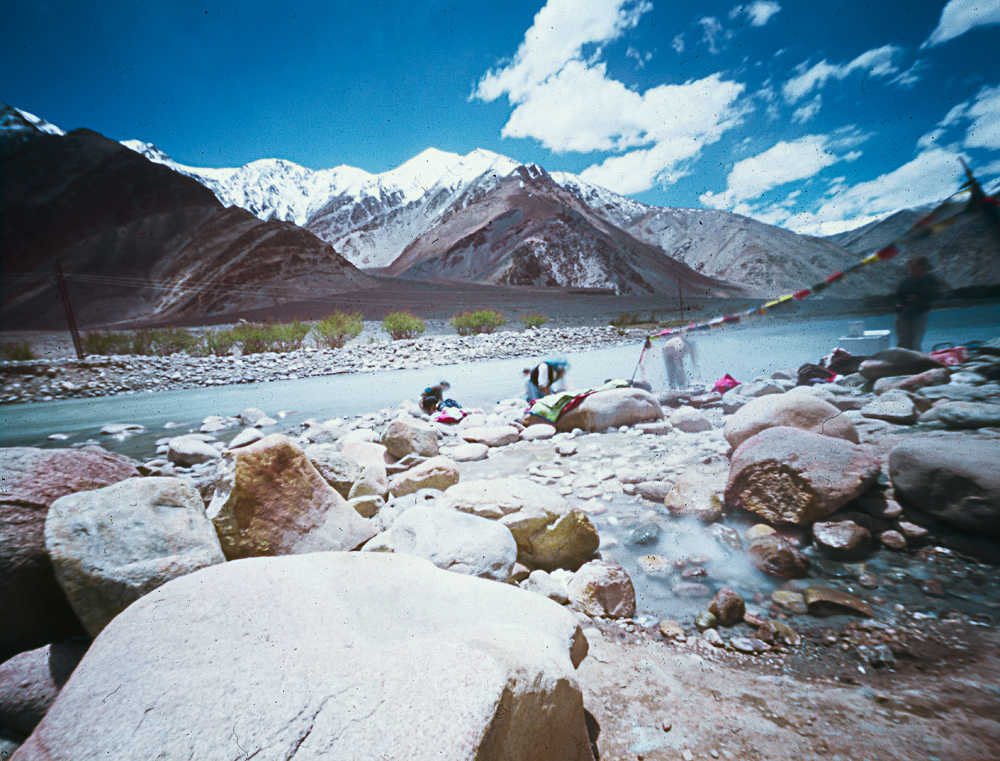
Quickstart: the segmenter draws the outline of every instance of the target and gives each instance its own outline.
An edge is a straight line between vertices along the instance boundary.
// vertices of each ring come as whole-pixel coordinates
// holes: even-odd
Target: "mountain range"
[[[56,260],[86,293],[83,321],[207,316],[259,309],[325,294],[345,293],[411,282],[602,289],[606,293],[638,296],[661,295],[772,297],[811,285],[899,235],[919,214],[903,211],[859,230],[825,239],[805,236],[724,211],[649,206],[565,174],[478,149],[465,156],[429,149],[397,168],[377,175],[347,166],[315,171],[281,159],[263,159],[234,169],[182,166],[152,144],[131,140],[118,144],[86,129],[67,133],[39,118],[0,103],[0,155],[3,161],[3,313],[6,324],[56,321],[59,310],[50,273]],[[989,225],[964,216],[938,239],[922,243],[952,287],[1000,281],[1000,246]],[[904,270],[898,262],[866,269],[828,295],[854,297],[891,292]],[[942,250],[942,242],[960,246],[960,252]]]

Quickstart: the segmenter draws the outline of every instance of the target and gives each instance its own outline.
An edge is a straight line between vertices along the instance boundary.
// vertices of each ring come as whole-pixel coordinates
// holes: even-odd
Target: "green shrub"
[[[233,331],[229,330],[212,331],[210,330],[204,334],[201,347],[205,355],[210,356],[224,356],[228,355],[233,347],[237,342],[237,337]]]
[[[131,349],[128,353],[145,356],[154,354],[155,350],[154,346],[155,342],[155,331],[147,329],[135,331],[131,336]]]
[[[452,317],[449,323],[462,336],[483,333],[491,334],[498,328],[506,323],[506,318],[500,313],[490,309],[483,309],[474,311],[467,311]]]
[[[358,336],[362,330],[362,316],[360,312],[346,313],[338,309],[316,324],[316,330],[322,343],[333,349],[343,348],[347,341]]]
[[[524,314],[520,315],[520,320],[524,328],[536,328],[541,326],[547,322],[548,318],[538,313],[532,313],[528,314]]]
[[[310,325],[301,322],[296,318],[290,323],[281,323],[270,325],[273,351],[287,352],[300,349],[303,341],[310,329]]]
[[[268,324],[264,323],[242,323],[233,328],[232,333],[241,346],[243,354],[254,354],[268,352],[286,352],[301,348],[302,342],[310,328],[296,319],[291,323]]]
[[[635,325],[642,322],[641,316],[637,313],[624,312],[612,318],[609,323],[612,326],[620,329],[629,326]]]
[[[28,341],[7,343],[0,346],[0,353],[5,361],[24,361],[31,360],[35,358],[30,345]]]
[[[90,331],[81,337],[85,354],[102,355],[120,355],[133,353],[133,337],[131,333],[111,331]]]
[[[389,334],[392,340],[407,339],[413,338],[425,332],[426,328],[424,321],[418,317],[406,312],[393,312],[386,315],[382,323],[382,329]]]
[[[190,330],[173,328],[150,331],[152,345],[152,353],[161,356],[168,356],[175,353],[189,352],[196,347],[199,342],[198,336]]]

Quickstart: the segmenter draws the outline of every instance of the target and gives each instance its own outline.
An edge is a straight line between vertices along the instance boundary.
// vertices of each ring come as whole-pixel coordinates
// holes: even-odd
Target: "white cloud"
[[[488,103],[506,94],[512,104],[521,100],[529,91],[560,71],[570,61],[579,59],[584,45],[615,40],[638,23],[640,17],[651,9],[652,5],[644,0],[618,0],[614,2],[599,0],[550,0],[536,15],[513,59],[509,64],[487,74],[481,80],[474,95]]]
[[[922,44],[920,48],[932,47],[958,37],[978,26],[1000,24],[1000,3],[995,0],[950,0],[942,11],[938,25],[927,40]]]
[[[766,25],[769,20],[782,9],[779,3],[768,0],[758,0],[747,6],[737,6],[732,9],[729,14],[729,19],[734,19],[742,13],[746,13],[750,18],[752,27],[760,27]]]
[[[619,192],[641,192],[657,182],[675,182],[685,171],[680,165],[696,156],[705,145],[718,141],[726,130],[740,123],[747,107],[738,102],[745,85],[714,75],[681,84],[659,85],[639,93],[607,75],[607,65],[596,58],[583,60],[583,45],[613,40],[633,25],[649,4],[620,0],[613,13],[599,12],[584,3],[581,21],[568,11],[569,0],[553,0],[539,12],[512,62],[483,76],[473,96],[488,101],[506,95],[513,109],[502,131],[503,137],[536,139],[551,151],[585,153],[599,151],[622,153],[586,170],[582,176]],[[558,23],[559,53],[539,45],[553,36],[552,29],[538,30],[541,25]]]
[[[854,131],[841,135],[810,134],[790,142],[781,141],[762,153],[735,163],[727,179],[727,190],[721,193],[705,192],[699,199],[707,206],[720,209],[729,209],[740,203],[754,199],[779,186],[813,177],[824,169],[840,161],[853,161],[861,155],[857,152],[845,152],[865,139]]]
[[[941,201],[957,191],[962,173],[958,153],[938,148],[923,152],[906,164],[877,178],[850,187],[842,185],[814,212],[803,212],[789,217],[780,223],[798,233],[818,235],[828,235],[856,227],[895,211]]]
[[[792,123],[804,123],[810,120],[820,111],[822,104],[822,96],[818,93],[811,100],[795,110],[792,115]]]
[[[995,87],[985,87],[977,94],[975,103],[968,108],[965,115],[972,120],[965,137],[963,144],[966,148],[982,148],[994,150],[1000,149],[1000,86]]]
[[[680,33],[674,37],[671,43],[671,47],[679,54],[683,52],[685,48],[684,35],[683,33]]]
[[[796,67],[798,74],[783,85],[782,91],[787,102],[794,103],[815,89],[821,89],[831,77],[842,80],[856,71],[866,71],[870,76],[881,77],[898,72],[898,68],[893,63],[893,57],[902,50],[894,45],[888,45],[867,51],[846,64],[841,65],[829,64],[825,59],[807,69],[805,62]]]
[[[714,17],[703,17],[697,22],[703,27],[703,36],[702,41],[708,44],[709,52],[713,54],[720,52],[720,48],[716,44],[716,37],[722,32],[723,28],[718,19]]]

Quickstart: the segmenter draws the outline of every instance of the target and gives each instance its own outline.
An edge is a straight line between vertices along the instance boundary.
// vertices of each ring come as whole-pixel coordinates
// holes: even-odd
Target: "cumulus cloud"
[[[919,154],[916,158],[894,170],[872,180],[849,186],[843,184],[832,186],[828,199],[815,212],[802,212],[778,221],[784,226],[802,234],[828,235],[854,228],[901,209],[939,202],[957,191],[962,173],[958,152],[934,148]]]
[[[635,27],[641,17],[652,8],[651,3],[641,0],[619,0],[615,2],[605,2],[601,0],[550,0],[536,15],[513,59],[509,64],[484,76],[478,84],[475,96],[489,103],[506,94],[512,103],[518,102],[533,88],[559,72],[568,62],[579,58],[583,47],[588,44],[608,42],[619,38],[628,30]]]
[[[716,74],[681,84],[658,85],[639,93],[607,75],[607,65],[593,57],[586,61],[582,52],[585,45],[602,44],[622,36],[648,8],[648,3],[620,0],[617,5],[600,2],[576,4],[566,0],[551,0],[536,16],[514,58],[506,65],[483,76],[472,96],[489,102],[505,95],[513,109],[502,131],[503,137],[536,139],[553,152],[621,152],[582,173],[586,179],[627,194],[648,189],[658,182],[672,182],[685,174],[681,164],[697,156],[703,146],[720,140],[723,132],[741,122],[745,107],[738,102],[745,86]]]
[[[831,77],[841,81],[854,72],[865,71],[869,76],[882,77],[899,72],[892,59],[902,50],[892,44],[864,52],[848,63],[839,65],[830,64],[825,59],[809,68],[805,62],[796,67],[797,74],[783,85],[782,92],[787,102],[794,103],[814,90],[821,89]]]
[[[942,11],[938,25],[927,40],[921,45],[921,49],[938,45],[958,37],[978,26],[1000,24],[1000,3],[995,0],[950,0]]]
[[[671,43],[671,47],[679,54],[683,52],[685,48],[684,35],[683,33],[680,33],[674,37]]]
[[[706,192],[698,199],[707,206],[720,209],[731,209],[742,203],[759,197],[768,191],[786,184],[811,178],[824,169],[840,161],[853,161],[862,154],[847,150],[866,139],[852,130],[840,135],[809,134],[793,141],[780,141],[764,152],[736,163],[727,178],[727,188],[723,193]]]
[[[758,0],[746,6],[737,6],[732,9],[729,14],[729,19],[735,19],[740,15],[745,13],[749,18],[753,27],[760,27],[766,25],[771,18],[781,10],[779,3],[768,0]]]

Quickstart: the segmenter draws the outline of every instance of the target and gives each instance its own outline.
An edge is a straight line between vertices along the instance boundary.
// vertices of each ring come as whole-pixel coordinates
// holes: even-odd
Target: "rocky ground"
[[[67,333],[11,333],[5,340],[27,340],[32,346],[38,360],[0,363],[0,404],[131,394],[165,390],[248,383],[379,370],[427,367],[490,359],[564,353],[636,342],[646,335],[642,330],[620,331],[611,327],[545,327],[535,330],[517,331],[505,330],[491,335],[459,336],[442,321],[428,321],[428,334],[412,340],[391,341],[376,323],[366,323],[364,332],[341,349],[324,349],[313,346],[291,354],[267,353],[243,356],[199,357],[177,354],[167,357],[139,356],[94,356],[77,361]]]
[[[546,425],[522,425],[523,408],[514,401],[469,416],[459,424],[427,423],[412,401],[345,420],[311,421],[290,431],[260,410],[207,419],[198,431],[168,431],[138,469],[145,476],[175,476],[195,487],[210,514],[240,490],[232,473],[220,479],[226,450],[278,430],[303,450],[322,477],[381,532],[369,541],[383,551],[407,552],[403,536],[431,537],[409,549],[444,567],[455,564],[432,530],[412,518],[429,505],[464,508],[462,489],[483,483],[469,512],[495,518],[517,500],[578,517],[560,545],[561,561],[544,559],[536,541],[529,575],[520,541],[512,572],[485,566],[464,572],[513,582],[569,606],[590,646],[576,673],[597,752],[602,759],[983,759],[1000,757],[1000,584],[996,572],[1000,507],[1000,384],[989,380],[989,356],[950,369],[898,355],[834,384],[796,388],[788,372],[746,383],[722,395],[697,389],[658,393],[664,417],[636,413],[647,401],[637,396],[612,408],[583,410],[558,431]],[[415,342],[399,361],[426,361],[449,343],[455,352],[480,351],[476,341],[437,337]],[[598,575],[585,586],[571,569],[595,549],[600,561],[583,566]],[[489,338],[491,348],[516,345],[517,337]],[[766,458],[753,454],[761,441],[768,442]],[[240,540],[222,549],[229,560]]]

